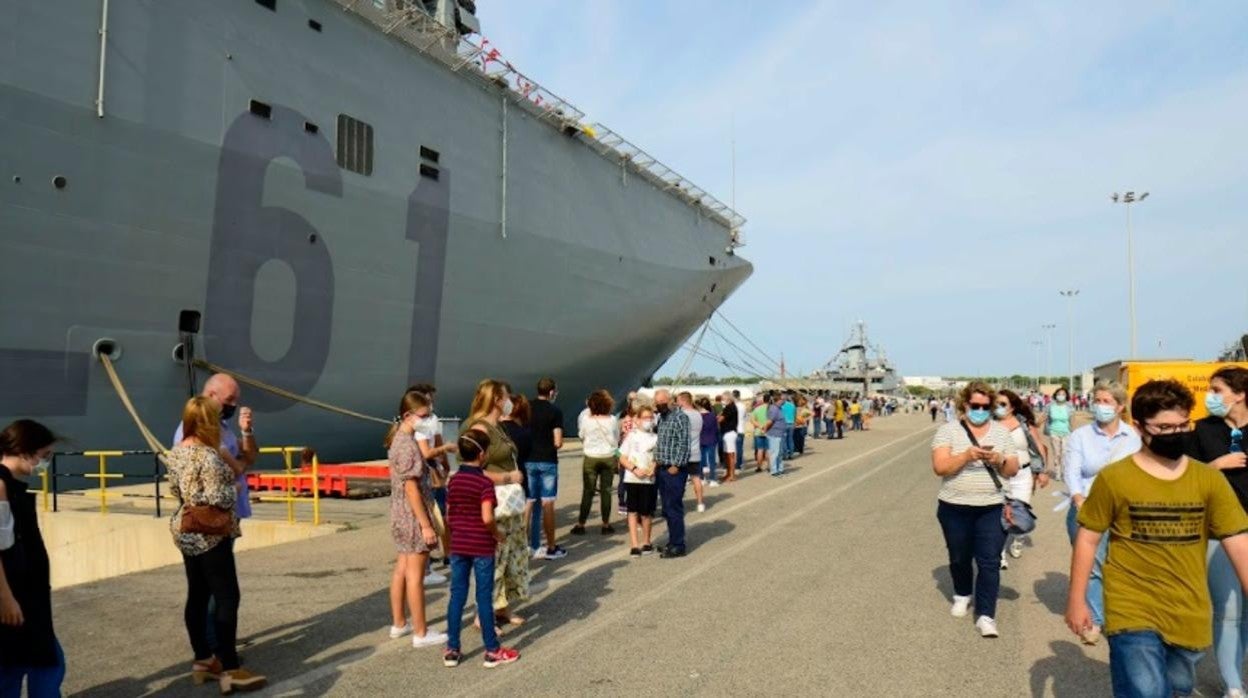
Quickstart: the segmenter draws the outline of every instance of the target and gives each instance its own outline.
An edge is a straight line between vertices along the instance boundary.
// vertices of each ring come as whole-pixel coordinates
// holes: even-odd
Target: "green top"
[[[1188,460],[1185,471],[1175,480],[1161,480],[1142,470],[1131,456],[1106,466],[1098,475],[1085,502],[1078,512],[1078,525],[1093,531],[1108,532],[1110,543],[1103,574],[1107,634],[1146,630],[1158,632],[1166,643],[1197,651],[1212,645],[1211,603],[1207,583],[1206,555],[1208,539],[1220,539],[1248,531],[1248,518],[1224,475],[1199,461]]]
[[[484,470],[498,473],[512,472],[518,468],[516,457],[517,450],[514,444],[501,428],[480,418],[468,425],[468,429],[472,429],[479,425],[485,429],[490,440],[490,445],[486,452],[486,459],[484,465]]]
[[[1047,434],[1060,437],[1068,436],[1071,432],[1070,423],[1070,410],[1068,405],[1060,403],[1051,403],[1048,408],[1047,412],[1046,429]]]
[[[767,404],[763,404],[753,410],[752,414],[757,426],[760,430],[764,428],[768,422],[767,413]]]

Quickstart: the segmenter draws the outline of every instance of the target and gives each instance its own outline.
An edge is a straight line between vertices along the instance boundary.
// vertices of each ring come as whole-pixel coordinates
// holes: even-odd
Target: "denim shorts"
[[[532,501],[553,501],[557,498],[558,484],[558,464],[550,462],[528,462],[526,466],[528,483],[528,499]]]
[[[767,450],[768,446],[768,441],[766,436],[754,436],[754,446],[755,450],[763,451]]]

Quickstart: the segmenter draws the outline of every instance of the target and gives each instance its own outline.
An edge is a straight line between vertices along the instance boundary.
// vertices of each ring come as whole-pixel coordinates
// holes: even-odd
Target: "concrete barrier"
[[[159,518],[140,515],[116,514],[103,515],[95,512],[69,511],[47,513],[40,511],[39,523],[51,561],[52,588],[56,589],[182,562],[182,557],[172,540],[167,516]],[[337,526],[307,524],[249,519],[242,523],[243,536],[236,542],[236,550],[241,551],[312,538],[336,532]]]

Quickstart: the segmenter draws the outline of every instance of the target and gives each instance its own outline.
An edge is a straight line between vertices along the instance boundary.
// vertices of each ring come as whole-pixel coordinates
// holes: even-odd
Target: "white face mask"
[[[507,399],[503,403],[501,408],[503,417],[507,417],[511,415],[514,406],[511,400]]]
[[[648,432],[653,430],[654,426],[653,420],[643,420],[639,423],[639,427],[644,431]]]

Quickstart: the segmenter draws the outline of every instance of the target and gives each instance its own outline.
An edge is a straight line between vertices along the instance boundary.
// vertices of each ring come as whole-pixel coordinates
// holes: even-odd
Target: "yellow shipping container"
[[[1248,369],[1248,362],[1201,362],[1190,360],[1135,360],[1111,362],[1098,367],[1093,371],[1097,381],[1112,380],[1118,381],[1126,387],[1129,399],[1138,387],[1151,380],[1160,379],[1174,379],[1184,384],[1193,392],[1196,402],[1192,415],[1192,420],[1198,420],[1208,415],[1203,401],[1209,385],[1209,379],[1217,369],[1227,366],[1237,366]]]

